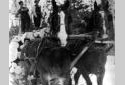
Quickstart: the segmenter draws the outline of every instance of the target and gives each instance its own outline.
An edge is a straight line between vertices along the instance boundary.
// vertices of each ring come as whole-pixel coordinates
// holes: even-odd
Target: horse
[[[87,85],[92,85],[91,79],[90,79],[89,75],[91,74],[95,74],[97,77],[97,83],[98,85],[102,85],[103,83],[103,79],[105,72],[105,66],[107,59],[107,52],[111,49],[113,45],[109,46],[105,43],[106,44],[102,43],[99,43],[101,44],[94,43],[82,56],[79,60],[75,66],[77,68],[78,68],[77,72],[74,77],[75,77],[76,84],[78,84],[78,79],[81,74],[82,74],[85,79],[87,83]],[[95,8],[93,12],[92,13],[91,17],[87,26],[87,31],[85,32],[89,32],[98,31],[99,33],[99,34],[98,38],[102,39],[102,40],[109,37],[107,32],[109,31],[108,27],[109,23],[107,18],[108,18],[107,13],[106,14],[105,10],[100,10],[100,7],[96,5],[98,4],[95,1],[94,8]],[[88,43],[87,39],[82,40],[76,39],[78,40],[73,40],[71,44],[69,42],[68,44],[69,50],[70,48],[72,52],[76,54],[73,55],[78,55],[81,51],[82,48],[84,48],[85,44]]]
[[[81,55],[81,57],[74,66],[75,67],[78,69],[76,74],[74,76],[76,84],[78,84],[78,80],[80,75],[82,74],[86,81],[87,85],[92,85],[91,79],[90,79],[89,75],[91,74],[95,74],[97,77],[97,81],[98,85],[102,85],[103,81],[103,79],[105,72],[105,66],[107,59],[107,52],[112,48],[112,44],[109,48],[107,45],[108,44],[102,44],[104,43],[99,44],[94,42],[88,49],[85,53]],[[83,48],[85,48],[87,43],[91,42],[91,41],[84,39],[86,40],[73,40],[68,43],[67,48],[71,50],[74,56],[75,57],[72,57],[73,62],[76,58],[77,60],[77,54],[78,56],[81,52]]]
[[[71,61],[70,58],[72,58],[72,54],[69,49],[66,48],[61,46],[60,41],[58,38],[52,37],[45,37],[41,40],[42,39],[37,39],[30,41],[31,42],[27,44],[22,51],[22,57],[25,53],[25,57],[26,56],[30,59],[34,59],[35,57],[36,63],[31,61],[29,61],[31,65],[30,64],[31,70],[28,72],[32,72],[29,74],[33,74],[37,76],[37,78],[39,74],[40,75],[40,79],[42,83],[42,84],[47,85],[51,85],[55,84],[56,85],[60,83],[62,83],[59,85],[69,85],[70,81],[70,65]],[[34,71],[40,73],[38,74],[34,73]],[[36,70],[33,69],[36,68]],[[51,83],[53,84],[50,84]]]

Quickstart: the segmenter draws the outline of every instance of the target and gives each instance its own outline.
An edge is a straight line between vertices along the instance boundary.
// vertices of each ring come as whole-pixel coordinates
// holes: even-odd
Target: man
[[[24,1],[21,1],[19,2],[20,8],[17,13],[16,16],[17,17],[20,13],[21,25],[21,29],[22,33],[27,32],[25,31],[29,31],[30,27],[30,17],[28,13],[29,11],[27,7],[24,7],[23,2]]]
[[[33,15],[33,21],[36,29],[38,29],[40,26],[42,15],[41,10],[41,6],[39,6],[39,0],[35,0],[34,2],[35,4],[33,8],[33,13],[32,11]]]
[[[17,43],[19,43],[18,51],[21,51],[30,41],[30,39],[26,38],[24,40],[24,45],[21,41]]]

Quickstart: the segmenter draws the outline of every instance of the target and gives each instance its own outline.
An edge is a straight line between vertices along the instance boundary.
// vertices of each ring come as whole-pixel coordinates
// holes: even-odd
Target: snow
[[[115,85],[115,56],[112,56],[108,55],[107,57],[107,61],[105,67],[105,74],[103,80],[103,85]],[[90,74],[89,76],[92,82],[92,85],[98,85],[97,82],[97,78],[95,74]],[[78,85],[87,85],[85,80],[83,76],[81,75],[80,74]]]
[[[107,62],[105,66],[106,71],[103,82],[103,85],[115,85],[115,56],[107,56]]]

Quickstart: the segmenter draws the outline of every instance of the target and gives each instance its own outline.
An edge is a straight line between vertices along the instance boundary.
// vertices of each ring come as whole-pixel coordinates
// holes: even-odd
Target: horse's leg
[[[86,72],[84,73],[83,71],[82,74],[86,81],[87,85],[92,85],[92,83],[89,77],[89,74],[86,74]]]
[[[75,85],[78,85],[78,80],[80,76],[80,74],[79,69],[78,71],[75,75],[74,77],[75,81]]]
[[[76,75],[75,76],[75,80],[76,84],[78,84],[78,80],[80,76],[80,74],[82,74],[86,81],[87,85],[92,85],[92,83],[89,77],[89,75],[83,66],[82,68],[78,69],[78,71]]]
[[[98,85],[103,85],[103,80],[105,72],[105,68],[102,68],[98,75],[97,76],[97,81]]]
[[[83,65],[80,69],[81,69],[80,72],[82,74],[86,81],[87,85],[92,85],[92,82],[91,81],[88,73],[84,67]]]
[[[40,76],[40,80],[42,85],[48,85],[48,82],[45,78],[45,72],[43,70],[42,66],[39,66],[39,64],[37,64],[37,68],[36,68]]]

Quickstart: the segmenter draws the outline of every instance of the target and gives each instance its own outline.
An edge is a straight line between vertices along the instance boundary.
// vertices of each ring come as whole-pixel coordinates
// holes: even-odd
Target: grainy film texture
[[[115,85],[115,0],[9,0],[9,85]]]

